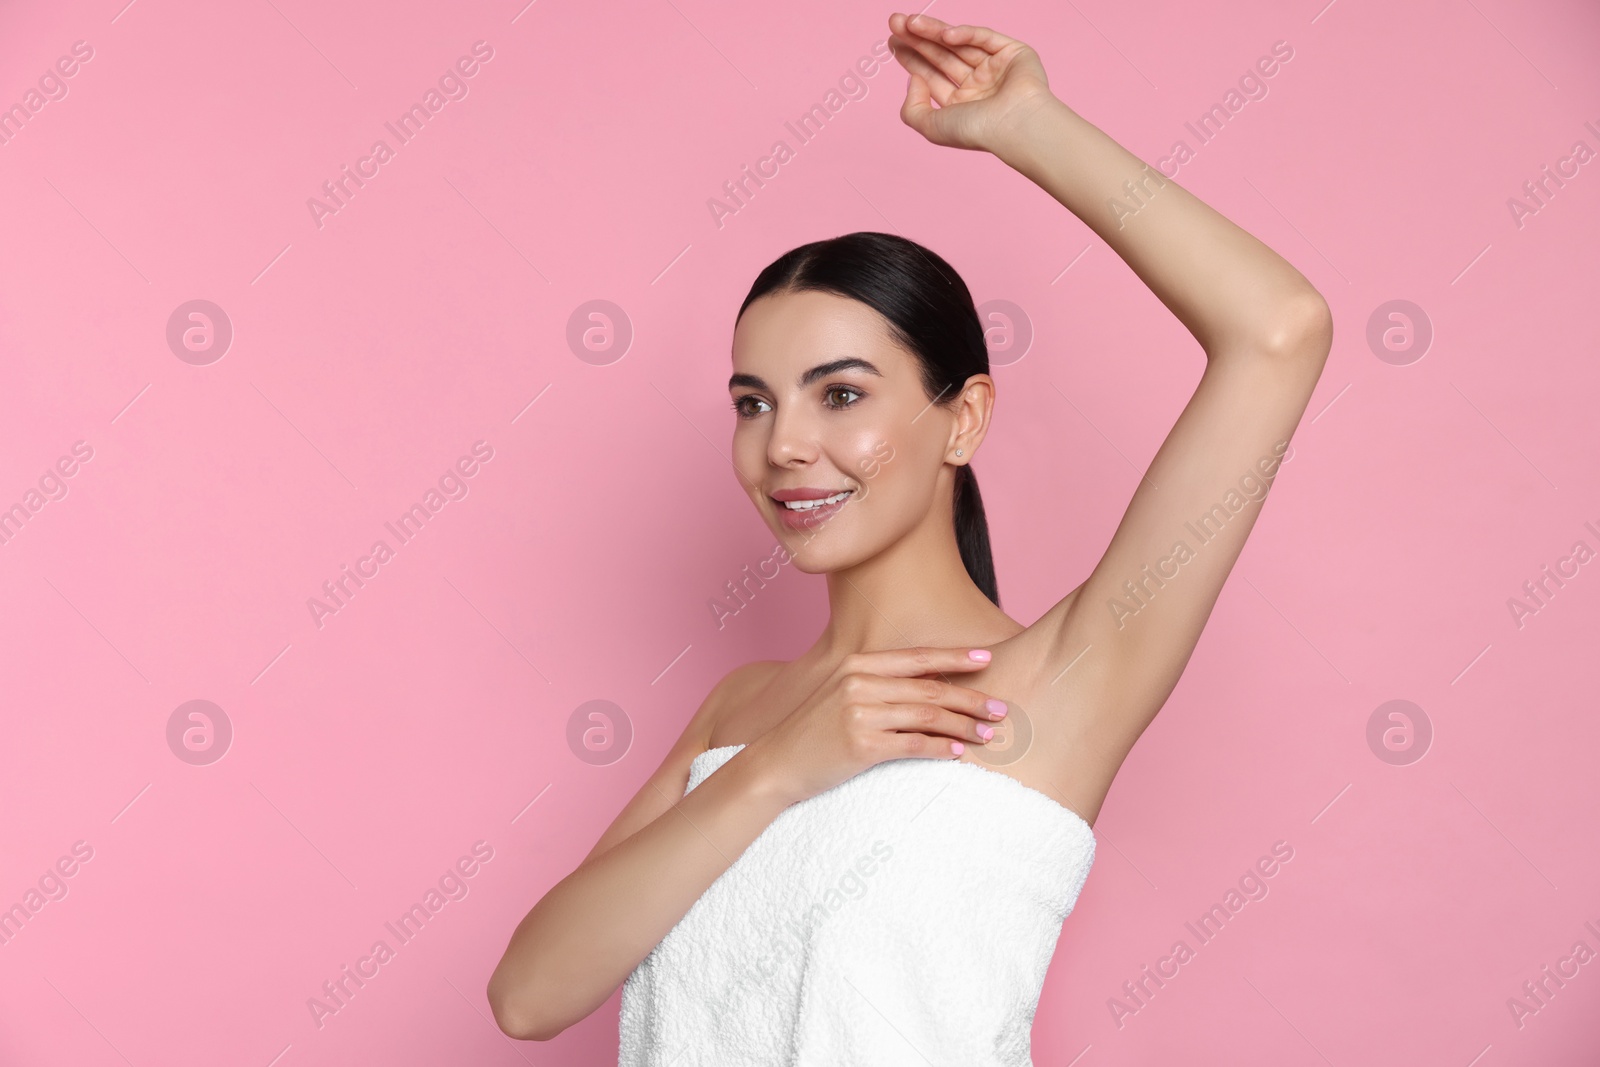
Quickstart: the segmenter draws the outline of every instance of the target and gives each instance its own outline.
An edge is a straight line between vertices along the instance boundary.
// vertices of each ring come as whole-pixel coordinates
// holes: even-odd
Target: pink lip
[[[825,522],[852,500],[853,495],[833,504],[815,507],[802,511],[793,511],[779,503],[775,505],[778,511],[780,522],[786,527],[793,530],[813,529]],[[806,500],[820,499],[833,495],[838,491],[791,490],[772,495],[783,499]]]

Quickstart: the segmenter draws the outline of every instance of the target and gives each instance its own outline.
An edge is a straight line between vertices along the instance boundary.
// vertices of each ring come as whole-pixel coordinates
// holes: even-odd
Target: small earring
[[[957,449],[955,455],[959,457],[963,455],[963,451],[961,449]]]

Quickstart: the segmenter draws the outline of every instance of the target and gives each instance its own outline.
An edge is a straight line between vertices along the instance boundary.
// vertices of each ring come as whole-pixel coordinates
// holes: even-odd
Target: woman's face
[[[977,441],[968,436],[957,442],[958,420],[950,408],[932,405],[922,387],[918,360],[891,339],[887,322],[868,305],[830,293],[807,291],[768,294],[749,305],[734,331],[730,393],[734,408],[733,461],[747,495],[800,569],[810,573],[838,570],[874,556],[931,516],[941,472],[958,445],[970,457]],[[848,493],[841,502],[803,511],[790,510],[779,500],[797,490],[813,490],[812,497]]]

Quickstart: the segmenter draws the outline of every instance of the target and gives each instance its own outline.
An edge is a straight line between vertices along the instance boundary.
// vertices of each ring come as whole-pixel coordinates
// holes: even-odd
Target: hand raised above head
[[[1040,59],[1030,46],[981,26],[949,24],[927,15],[890,15],[890,48],[910,75],[901,120],[935,144],[966,149],[994,151],[996,144],[1040,105],[1053,98]]]

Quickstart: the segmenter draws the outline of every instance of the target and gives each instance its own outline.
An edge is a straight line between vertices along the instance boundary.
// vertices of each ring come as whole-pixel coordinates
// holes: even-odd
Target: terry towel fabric
[[[1095,834],[1084,820],[1048,796],[1001,773],[969,762],[907,758],[877,764],[837,786],[785,809],[708,889],[623,983],[619,1067],[1030,1067],[1031,1027],[1049,962],[1095,857]],[[693,760],[686,795],[745,746],[713,748]]]

